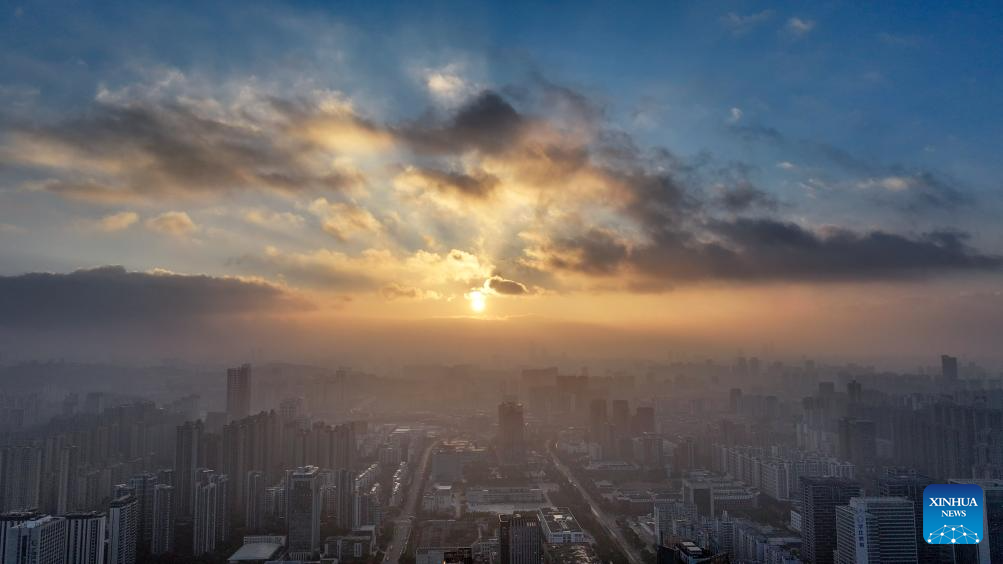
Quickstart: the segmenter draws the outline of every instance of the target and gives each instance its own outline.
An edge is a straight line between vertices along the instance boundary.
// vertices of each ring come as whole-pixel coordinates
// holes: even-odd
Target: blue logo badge
[[[929,544],[979,544],[983,537],[984,513],[984,492],[980,486],[972,484],[932,484],[924,489],[923,536]]]

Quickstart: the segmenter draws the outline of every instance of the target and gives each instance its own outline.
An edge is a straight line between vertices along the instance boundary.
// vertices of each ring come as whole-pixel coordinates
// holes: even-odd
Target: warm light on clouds
[[[291,317],[322,325],[344,317],[404,321],[471,317],[481,325],[509,323],[511,339],[541,320],[600,325],[661,336],[673,332],[751,340],[762,332],[785,342],[822,342],[830,330],[849,342],[875,291],[889,316],[909,309],[894,293],[917,292],[928,319],[950,319],[950,296],[974,288],[984,303],[1003,266],[1003,231],[999,226],[998,163],[992,153],[999,126],[991,81],[971,74],[971,59],[988,51],[994,28],[965,43],[989,18],[969,18],[950,29],[929,29],[907,21],[903,29],[884,29],[885,18],[861,18],[856,7],[749,10],[667,3],[656,17],[627,19],[636,27],[626,31],[610,6],[532,12],[540,27],[498,21],[467,5],[428,15],[437,25],[416,22],[407,3],[389,9],[377,27],[348,6],[305,13],[286,5],[250,10],[224,34],[211,37],[168,7],[156,29],[173,29],[170,38],[98,17],[58,42],[19,20],[6,23],[1,66],[10,82],[0,92],[0,271],[14,287],[23,273],[52,272],[61,285],[83,280],[173,293],[166,280],[215,300],[225,291],[249,290],[235,310],[260,297],[279,307],[303,298],[319,309],[290,307]],[[611,42],[595,33],[594,21],[606,22],[625,39]],[[165,279],[140,274],[157,267],[193,276]],[[921,88],[935,66],[943,74],[936,89]],[[52,29],[64,29],[69,15],[52,12]],[[120,9],[142,21],[142,7],[131,5]],[[79,271],[119,263],[122,270]],[[232,281],[263,283],[249,289]]]
[[[198,227],[186,212],[174,211],[169,211],[148,219],[145,224],[148,229],[164,234],[179,237],[187,236],[197,231]]]
[[[107,215],[95,221],[85,222],[86,227],[92,230],[108,233],[116,232],[126,230],[139,221],[139,214],[129,211],[124,211]]]

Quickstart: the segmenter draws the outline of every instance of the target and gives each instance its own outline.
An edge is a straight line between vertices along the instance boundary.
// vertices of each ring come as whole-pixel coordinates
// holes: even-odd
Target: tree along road
[[[548,449],[554,465],[577,490],[584,500],[588,503],[595,518],[606,531],[607,535],[614,541],[632,564],[646,564],[644,559],[638,551],[628,541],[621,531],[615,520],[607,516],[596,501],[590,494],[578,481],[571,472],[569,468],[560,461],[552,450]]]
[[[420,464],[409,489],[408,496],[403,508],[400,518],[396,521],[392,540],[388,547],[384,561],[389,564],[398,564],[405,548],[412,529],[417,511],[417,504],[421,498],[427,469],[432,451],[440,442],[435,441],[423,453]]]

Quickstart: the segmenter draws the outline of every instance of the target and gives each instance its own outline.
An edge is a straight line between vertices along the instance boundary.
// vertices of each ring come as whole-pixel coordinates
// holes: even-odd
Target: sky
[[[505,355],[538,342],[570,353],[674,355],[769,351],[779,356],[928,360],[943,351],[996,363],[1003,328],[1001,190],[1003,8],[998,3],[700,2],[645,3],[293,2],[146,3],[12,2],[0,16],[0,348],[24,355],[211,355],[264,349],[272,356],[374,354],[391,347],[405,358]]]

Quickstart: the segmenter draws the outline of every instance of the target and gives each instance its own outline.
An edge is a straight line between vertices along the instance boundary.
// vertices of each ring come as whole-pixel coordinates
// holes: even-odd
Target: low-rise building
[[[565,507],[555,508],[549,507],[539,509],[539,515],[544,541],[551,544],[578,544],[591,542],[591,538],[581,527],[569,509]]]

